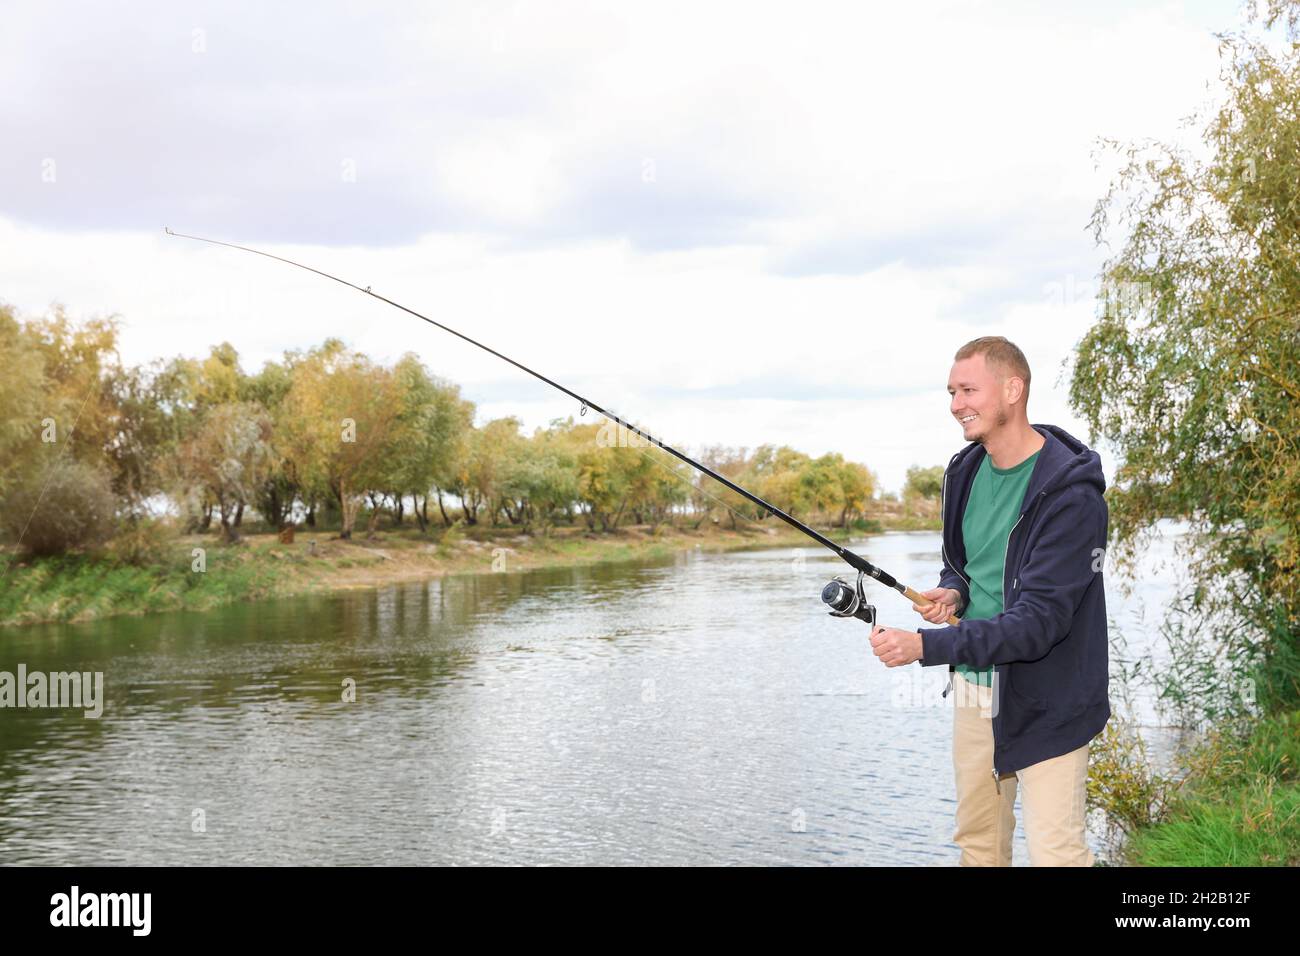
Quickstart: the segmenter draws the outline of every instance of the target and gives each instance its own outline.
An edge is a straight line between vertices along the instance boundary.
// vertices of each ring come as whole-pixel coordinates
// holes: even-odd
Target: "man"
[[[887,666],[948,664],[954,699],[953,759],[957,793],[955,841],[961,849],[960,865],[1010,865],[1016,791],[1019,783],[1031,865],[1091,866],[1094,858],[1086,843],[1085,807],[1089,744],[1109,720],[1107,623],[1101,566],[1109,527],[1099,455],[1058,427],[1027,423],[1030,368],[1021,350],[1003,337],[981,337],[958,350],[949,378],[950,410],[970,444],[955,455],[946,470],[941,495],[943,568],[938,587],[922,594],[936,604],[913,607],[931,624],[943,624],[951,614],[962,618],[960,625],[911,631],[877,627],[870,636],[874,652]]]

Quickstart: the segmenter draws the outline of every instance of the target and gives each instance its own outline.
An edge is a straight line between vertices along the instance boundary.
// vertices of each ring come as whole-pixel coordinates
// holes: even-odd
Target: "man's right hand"
[[[928,622],[934,624],[944,624],[950,616],[955,615],[961,600],[961,593],[954,589],[942,588],[937,588],[919,592],[934,603],[926,607],[915,603],[911,606]]]

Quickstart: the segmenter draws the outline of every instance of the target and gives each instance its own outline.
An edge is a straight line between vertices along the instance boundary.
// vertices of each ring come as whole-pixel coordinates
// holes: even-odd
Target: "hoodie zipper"
[[[943,536],[941,532],[941,556],[946,564],[966,582],[969,590],[970,582],[954,564],[948,561],[943,542]],[[946,499],[946,488],[948,473],[948,469],[945,469],[941,490],[941,520],[944,516],[944,503]],[[995,764],[991,771],[997,793],[1000,795],[1000,779]],[[1007,543],[1008,549],[1011,535],[1024,515],[1023,511],[1008,534]],[[950,680],[942,695],[945,697],[952,686],[952,674],[950,669]],[[1003,586],[1004,594],[1004,611],[1006,603],[1005,574],[1004,576]],[[996,680],[996,666],[993,673]]]
[[[956,566],[954,562],[950,562],[947,557],[942,532],[941,533],[941,556],[945,564],[952,568],[965,583],[970,586],[969,580]],[[946,497],[946,486],[948,474],[948,469],[945,469],[943,480],[941,487],[941,522],[944,517],[944,509]]]
[[[1024,510],[1020,515],[1007,536],[1006,551],[1004,555],[1004,563],[1009,553],[1009,548],[1010,540],[1016,528],[1024,517],[1034,507],[1033,506]],[[995,763],[991,774],[995,782],[995,788],[1000,796],[1000,780]],[[1004,593],[1004,612],[1007,604],[1007,594],[1005,584],[1005,572],[1004,575],[1003,589]],[[1046,490],[1040,492],[1038,498],[1045,496]],[[1018,575],[1013,584],[1013,588],[1018,582]],[[994,677],[996,680],[996,664],[994,670]]]
[[[967,584],[969,592],[970,582],[954,564],[948,561],[943,540],[943,534],[941,529],[941,558],[945,564],[953,569]],[[952,463],[959,455],[954,455],[944,473],[941,489],[941,522],[944,518],[944,509],[946,497],[946,487],[948,472]],[[949,682],[940,696],[945,698],[952,689],[954,680],[955,670],[950,664]]]
[[[1009,553],[1009,547],[1010,539],[1016,528],[1027,512],[1022,512],[1009,532],[1007,537],[1006,548],[1004,552],[1004,564]],[[995,761],[992,771],[996,791],[1000,796],[1000,778],[996,768],[996,763]],[[1003,587],[1004,597],[1004,611],[1006,610],[1007,598],[1007,594],[1005,584],[1005,572],[1004,575]],[[997,673],[995,664],[993,684],[995,684]],[[994,688],[994,694],[998,693],[999,688]]]

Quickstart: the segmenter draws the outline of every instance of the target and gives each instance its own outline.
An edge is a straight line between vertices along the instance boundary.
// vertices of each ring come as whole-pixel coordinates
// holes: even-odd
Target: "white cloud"
[[[854,4],[457,4],[387,8],[322,5],[305,14],[251,4],[163,5],[129,23],[113,8],[83,8],[74,29],[56,6],[16,3],[0,45],[0,115],[15,145],[0,154],[0,296],[30,314],[60,300],[75,314],[121,313],[128,361],[201,351],[224,338],[251,365],[335,335],[382,359],[412,349],[494,415],[516,410],[533,426],[577,408],[494,358],[336,285],[264,259],[162,237],[162,224],[250,243],[342,275],[463,331],[688,445],[788,443],[814,454],[835,449],[869,464],[895,489],[908,465],[943,463],[960,443],[943,391],[953,350],[975,334],[1005,334],[1025,348],[1036,375],[1030,418],[1076,430],[1055,372],[1093,317],[1085,287],[1101,260],[1084,228],[1106,180],[1090,155],[1096,137],[1170,136],[1218,72],[1210,30],[1235,24],[1235,7],[1105,4],[1066,10],[1025,3],[936,3],[923,8]],[[57,158],[58,182],[41,182],[41,161]],[[192,52],[193,30],[204,30],[205,52]]]

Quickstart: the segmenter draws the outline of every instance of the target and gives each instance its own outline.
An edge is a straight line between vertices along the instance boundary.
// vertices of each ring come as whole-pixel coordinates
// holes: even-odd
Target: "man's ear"
[[[1024,380],[1018,376],[1009,376],[1004,383],[1004,396],[1009,404],[1014,404],[1023,402],[1025,393]]]

